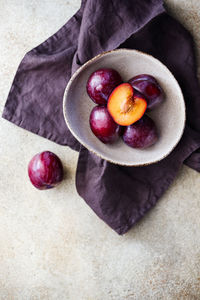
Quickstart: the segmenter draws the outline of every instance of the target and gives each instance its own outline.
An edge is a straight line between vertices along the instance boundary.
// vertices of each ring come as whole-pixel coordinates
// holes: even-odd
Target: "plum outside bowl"
[[[183,133],[185,125],[185,105],[183,95],[177,81],[167,67],[154,57],[136,50],[126,49],[119,49],[103,53],[93,58],[87,62],[76,71],[71,78],[66,87],[63,99],[63,110],[66,123],[70,131],[79,142],[90,151],[110,162],[121,165],[130,166],[139,166],[151,164],[159,161],[166,157],[175,147],[178,143]],[[155,77],[163,89],[165,94],[165,101],[148,114],[155,121],[158,131],[159,137],[157,142],[151,147],[144,149],[133,149],[126,145],[121,138],[114,144],[104,144],[94,136],[90,128],[89,121],[90,113],[95,104],[89,97],[86,91],[86,87],[87,81],[91,73],[100,68],[112,68],[119,72],[124,82],[139,74],[149,74]]]

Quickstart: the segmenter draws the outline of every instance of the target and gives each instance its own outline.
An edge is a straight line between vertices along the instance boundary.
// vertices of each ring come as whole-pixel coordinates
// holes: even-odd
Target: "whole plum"
[[[28,173],[31,183],[37,188],[41,190],[49,189],[54,187],[58,185],[63,179],[63,167],[61,162],[57,155],[49,151],[45,151],[40,153],[39,153],[34,156],[29,163],[28,168]]]
[[[113,69],[106,68],[102,68],[102,69],[97,70],[91,74],[87,82],[87,84],[86,89],[89,96],[96,104],[103,105],[107,105],[107,101],[111,93],[115,87],[122,83],[122,81],[121,77],[117,71]]]
[[[140,120],[135,123],[131,125],[126,127],[124,131],[123,138],[124,142],[129,146],[133,148],[139,148],[141,149],[149,147],[156,143],[158,136],[156,126],[154,122],[149,116],[145,115],[140,119]]]

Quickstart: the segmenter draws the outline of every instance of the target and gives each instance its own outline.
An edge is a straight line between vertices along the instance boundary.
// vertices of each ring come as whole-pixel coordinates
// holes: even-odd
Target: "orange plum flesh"
[[[134,90],[132,86],[128,83],[122,83],[114,89],[109,98],[107,108],[110,114],[116,123],[123,126],[128,126],[134,123],[140,119],[144,114],[146,110],[147,106],[147,103],[145,99],[139,96],[137,95],[139,94],[134,95]]]

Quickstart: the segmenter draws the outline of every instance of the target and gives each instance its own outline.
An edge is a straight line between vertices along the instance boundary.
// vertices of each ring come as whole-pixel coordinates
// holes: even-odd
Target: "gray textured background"
[[[109,300],[188,299],[200,299],[200,176],[194,171],[184,166],[180,171],[176,180],[154,209],[136,226],[124,236],[119,236],[98,219],[77,194],[75,188],[75,173],[78,154],[65,147],[60,146],[17,127],[0,118],[0,282],[0,300],[34,300],[38,299],[65,300]],[[0,113],[1,113],[17,67],[25,53],[59,29],[78,8],[80,4],[80,0],[19,0],[0,0]],[[67,172],[66,179],[58,188],[48,191],[38,191],[31,186],[27,177],[27,165],[33,154],[48,149],[58,154],[64,163]],[[165,0],[169,11],[183,23],[194,35],[198,57],[198,63],[200,67],[200,0]]]

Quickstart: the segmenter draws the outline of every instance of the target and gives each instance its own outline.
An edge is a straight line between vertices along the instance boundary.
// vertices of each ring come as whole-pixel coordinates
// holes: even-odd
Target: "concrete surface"
[[[200,177],[198,173],[184,166],[173,184],[155,208],[136,226],[124,236],[119,236],[103,223],[90,209],[76,193],[74,181],[78,154],[65,147],[60,146],[17,127],[0,118],[0,280],[0,300],[7,300],[64,300],[108,300],[189,299],[200,299]],[[12,81],[18,65],[25,53],[59,29],[79,7],[80,0],[42,0],[0,0],[0,112],[1,114]],[[58,188],[41,192],[32,187],[27,177],[27,165],[33,154],[48,149],[58,154],[64,163],[66,171],[66,179]],[[194,35],[197,47],[198,61],[200,66],[200,0],[166,0],[169,11],[179,19]]]

